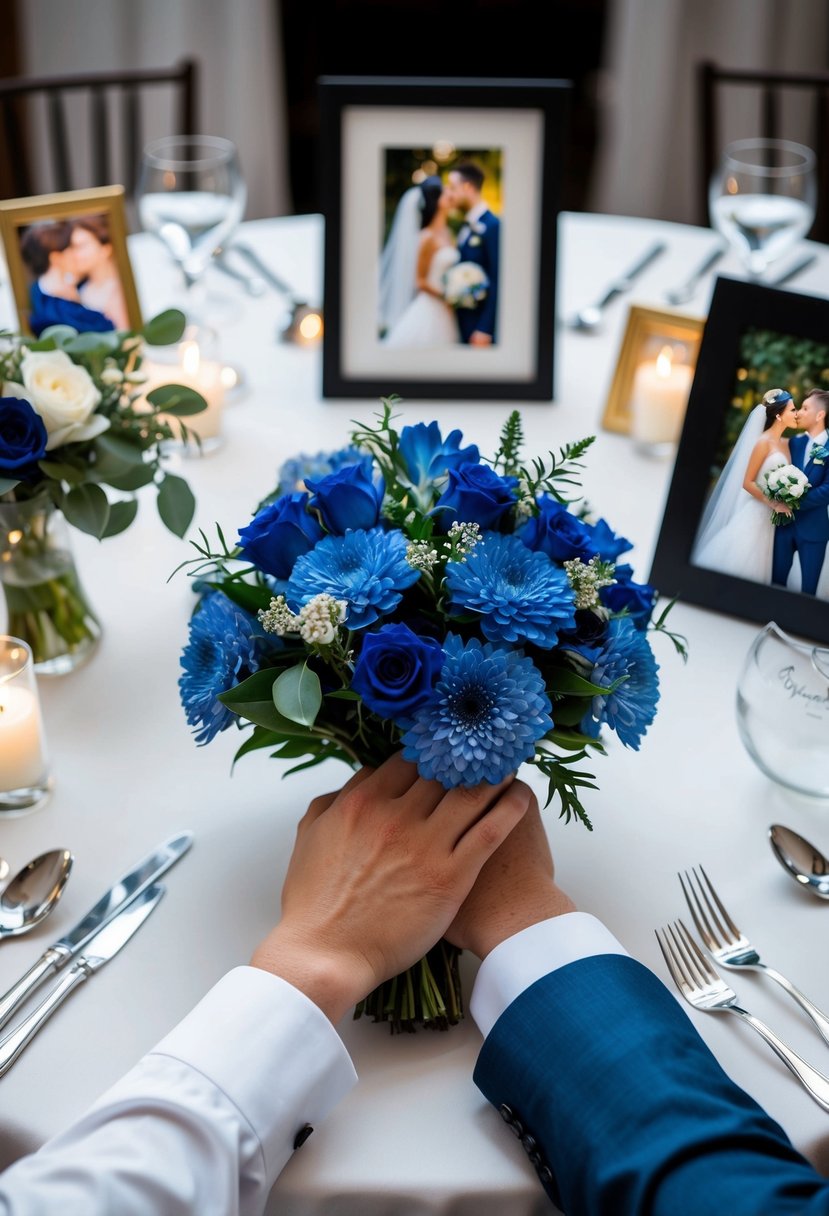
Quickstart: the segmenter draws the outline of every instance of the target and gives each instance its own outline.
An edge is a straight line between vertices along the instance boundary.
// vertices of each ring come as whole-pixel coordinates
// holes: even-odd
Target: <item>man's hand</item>
[[[482,347],[492,345],[493,341],[493,336],[482,331],[474,331],[470,334],[469,341],[469,345]]]
[[[576,904],[555,884],[553,860],[535,796],[532,795],[528,812],[482,869],[470,893],[444,936],[459,947],[469,949],[482,959],[500,942],[532,924],[576,909]]]
[[[300,823],[282,894],[282,920],[255,952],[251,962],[286,979],[315,1001],[334,1022],[382,981],[412,965],[443,936],[483,866],[524,815],[533,797],[529,787],[511,777],[500,785],[446,790],[437,782],[420,779],[414,766],[397,755],[375,770],[363,768],[338,793],[315,798]]]

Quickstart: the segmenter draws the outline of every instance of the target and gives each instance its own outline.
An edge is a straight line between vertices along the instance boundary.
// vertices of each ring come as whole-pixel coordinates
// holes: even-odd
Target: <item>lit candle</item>
[[[37,698],[28,689],[0,686],[0,793],[36,786],[44,777],[46,766],[41,719]]]
[[[19,639],[5,636],[0,638],[0,812],[17,814],[41,805],[49,789],[45,740],[30,648]]]
[[[196,337],[183,340],[177,347],[178,362],[174,363],[163,363],[145,359],[140,370],[148,377],[144,393],[148,394],[153,390],[168,384],[179,384],[199,392],[206,401],[206,409],[199,413],[185,416],[181,420],[186,428],[202,440],[201,451],[210,451],[221,445],[222,417],[226,386],[225,369],[220,362],[204,357],[204,350]],[[158,417],[165,418],[163,412]]]
[[[640,364],[635,374],[631,394],[632,425],[631,432],[634,439],[645,445],[661,445],[677,443],[681,430],[693,374],[692,366],[675,361],[671,346],[664,346],[655,360]]]

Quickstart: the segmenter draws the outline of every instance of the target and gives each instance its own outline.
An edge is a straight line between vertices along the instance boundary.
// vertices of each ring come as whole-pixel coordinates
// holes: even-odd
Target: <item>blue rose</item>
[[[344,466],[318,480],[306,479],[306,486],[312,494],[311,506],[319,510],[324,525],[333,535],[343,535],[349,530],[368,530],[378,525],[385,489],[384,479],[380,477],[376,483],[372,480],[372,459],[368,456],[358,463]]]
[[[497,530],[504,517],[513,507],[516,499],[517,477],[500,477],[488,465],[465,463],[448,470],[448,486],[436,504],[438,525],[447,532],[453,522],[476,522],[485,530]]]
[[[403,427],[399,439],[399,449],[405,463],[408,476],[415,486],[421,486],[463,463],[474,464],[479,463],[479,449],[474,445],[461,449],[462,431],[455,429],[443,441],[437,421],[427,424],[422,423]]]
[[[266,573],[280,579],[289,579],[297,558],[309,552],[324,535],[316,517],[307,510],[309,494],[300,492],[284,495],[275,502],[263,508],[246,527],[240,530],[238,542],[244,557]]]
[[[24,477],[36,472],[35,462],[45,456],[48,436],[44,422],[28,401],[15,397],[1,397],[0,402],[0,473]]]
[[[614,613],[626,612],[629,618],[639,630],[645,630],[650,620],[656,597],[656,589],[649,585],[636,583],[632,579],[632,569],[628,564],[616,567],[616,583],[600,589],[600,598],[603,604]]]
[[[539,514],[530,518],[518,532],[520,538],[530,550],[543,552],[554,561],[560,562],[573,559],[579,559],[586,563],[595,554],[591,542],[591,527],[570,512],[567,507],[550,496],[544,495],[538,500]]]
[[[443,666],[444,656],[442,646],[433,638],[417,636],[406,624],[390,624],[366,635],[356,663],[351,686],[361,697],[368,709],[386,719],[405,722],[413,712],[428,701]]]
[[[547,494],[538,499],[539,514],[531,519],[519,530],[518,535],[530,549],[543,551],[556,562],[578,559],[586,563],[595,555],[606,561],[614,561],[620,553],[632,548],[632,543],[614,533],[603,518],[594,525],[573,515],[566,506]]]

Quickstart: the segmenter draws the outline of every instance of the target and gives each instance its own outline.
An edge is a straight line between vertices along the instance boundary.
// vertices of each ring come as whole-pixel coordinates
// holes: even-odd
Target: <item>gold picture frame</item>
[[[664,347],[670,348],[691,370],[691,378],[695,367],[705,323],[703,319],[667,310],[659,310],[632,304],[629,309],[626,325],[601,423],[605,430],[623,434],[631,434],[633,421],[632,394],[637,371],[649,357]]]
[[[34,337],[50,324],[70,324],[80,332],[110,329],[141,329],[142,319],[127,247],[127,227],[123,185],[112,186],[0,201],[0,231],[21,331]]]

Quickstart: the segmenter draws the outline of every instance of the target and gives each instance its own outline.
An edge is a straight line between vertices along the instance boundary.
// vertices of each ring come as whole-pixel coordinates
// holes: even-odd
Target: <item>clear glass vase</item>
[[[7,632],[25,641],[31,649],[36,673],[44,675],[61,675],[72,671],[90,657],[101,635],[101,626],[90,606],[79,580],[71,551],[68,524],[47,494],[22,502],[0,502],[0,577],[8,612]]]
[[[750,648],[738,683],[737,698],[737,719],[742,742],[759,768],[776,782],[794,791],[818,797],[829,798],[829,764],[826,759],[829,739],[829,649],[795,641],[771,621],[756,637]]]

